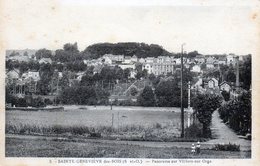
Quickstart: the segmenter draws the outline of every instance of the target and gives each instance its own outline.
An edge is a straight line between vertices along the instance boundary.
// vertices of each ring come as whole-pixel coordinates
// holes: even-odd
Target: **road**
[[[212,139],[206,142],[208,144],[229,144],[227,143],[237,144],[241,146],[241,150],[250,150],[251,148],[251,142],[250,140],[246,140],[242,138],[238,138],[240,137],[230,128],[225,124],[222,121],[219,116],[219,113],[216,109],[212,115],[212,122],[211,126],[212,136],[214,139]]]

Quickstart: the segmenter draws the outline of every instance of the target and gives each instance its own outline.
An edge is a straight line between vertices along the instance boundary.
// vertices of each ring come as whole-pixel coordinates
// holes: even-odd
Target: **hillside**
[[[153,57],[164,56],[168,56],[173,55],[170,53],[162,47],[158,45],[154,44],[137,43],[133,42],[128,42],[126,43],[114,43],[116,44],[110,43],[102,43],[94,44],[89,46],[82,52],[83,56],[89,59],[96,59],[106,54],[120,55],[131,56],[135,55],[139,58]]]

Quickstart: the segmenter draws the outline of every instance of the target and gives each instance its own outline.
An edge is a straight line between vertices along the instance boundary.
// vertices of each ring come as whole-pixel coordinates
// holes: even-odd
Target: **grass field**
[[[217,151],[210,149],[202,149],[200,154],[192,154],[190,148],[166,147],[148,147],[136,145],[128,145],[111,143],[89,142],[72,142],[55,140],[37,139],[28,139],[6,138],[6,149],[5,153],[6,157],[75,157],[100,158],[104,157],[109,158],[169,158],[214,158],[212,159],[221,158],[249,158],[252,152],[248,151],[233,152],[225,151]]]
[[[92,132],[98,132],[104,135],[129,135],[138,137],[142,137],[147,134],[151,137],[178,137],[180,132],[180,108],[133,107],[127,107],[113,106],[112,111],[109,106],[71,106],[65,106],[65,110],[60,112],[42,111],[6,111],[6,133],[25,134],[35,133],[40,134],[62,134],[66,133],[75,134],[88,134]],[[186,115],[184,119],[187,119]]]

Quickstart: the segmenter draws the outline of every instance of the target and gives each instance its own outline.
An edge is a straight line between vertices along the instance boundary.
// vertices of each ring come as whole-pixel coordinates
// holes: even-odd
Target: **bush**
[[[47,105],[42,101],[44,100],[40,97],[33,99],[32,103],[32,107],[44,107]]]
[[[196,124],[197,123],[193,123],[193,124],[185,129],[185,138],[201,138],[203,137],[202,130],[202,125],[198,123]]]
[[[233,144],[229,143],[230,144],[216,144],[214,148],[212,149],[219,151],[240,151],[240,145]]]
[[[46,98],[45,100],[44,98],[44,103],[47,105],[52,105],[53,103],[50,99]]]

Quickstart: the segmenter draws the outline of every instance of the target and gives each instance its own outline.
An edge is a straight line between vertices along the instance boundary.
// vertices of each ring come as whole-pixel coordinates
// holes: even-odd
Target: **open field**
[[[171,125],[180,126],[180,112],[179,108],[168,108],[146,107],[125,107],[113,106],[113,110],[110,110],[110,106],[65,106],[65,110],[61,112],[57,111],[56,112],[46,111],[6,111],[6,123],[19,123],[24,124],[26,123],[40,125],[51,125],[74,126],[72,125],[78,126],[78,125],[91,127],[100,126],[112,126],[112,117],[114,114],[114,127],[123,126],[136,124],[134,125],[150,126],[156,123],[163,125]]]
[[[6,149],[5,153],[6,157],[75,157],[100,158],[104,157],[109,158],[170,158],[214,158],[212,159],[221,158],[250,158],[252,152],[248,151],[233,152],[225,151],[217,151],[210,149],[201,149],[201,153],[195,155],[191,153],[190,148],[182,147],[151,147],[135,145],[112,143],[105,141],[100,142],[98,141],[87,141],[81,142],[67,141],[56,139],[35,139],[31,138],[27,139],[23,138],[6,138]]]
[[[61,134],[68,133],[73,130],[70,134],[77,134],[77,132],[84,134],[88,134],[91,132],[98,132],[103,135],[112,134],[129,134],[139,136],[141,137],[149,132],[153,134],[152,136],[163,136],[171,135],[171,137],[178,137],[180,132],[180,108],[167,108],[145,107],[126,107],[114,106],[112,111],[109,106],[65,106],[65,111],[59,111],[6,111],[6,133],[25,134],[35,133],[38,134]]]

